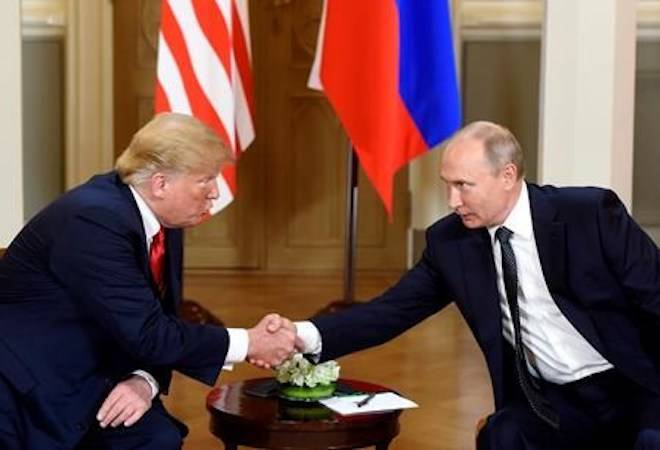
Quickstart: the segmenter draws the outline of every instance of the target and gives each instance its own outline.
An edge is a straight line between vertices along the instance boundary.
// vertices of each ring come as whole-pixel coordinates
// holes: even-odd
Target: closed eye
[[[451,185],[457,189],[461,191],[463,191],[467,190],[471,188],[476,184],[474,183],[461,180],[461,181],[452,182]]]

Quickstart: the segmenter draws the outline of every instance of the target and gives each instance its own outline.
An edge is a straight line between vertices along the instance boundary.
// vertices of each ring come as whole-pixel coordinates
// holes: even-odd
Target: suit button
[[[75,424],[75,428],[79,431],[83,431],[86,428],[84,424],[80,422],[79,422]]]

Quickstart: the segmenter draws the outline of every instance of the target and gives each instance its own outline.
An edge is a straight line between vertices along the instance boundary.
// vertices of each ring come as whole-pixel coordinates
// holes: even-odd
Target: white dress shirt
[[[519,197],[514,207],[502,225],[513,232],[510,241],[515,256],[518,273],[518,301],[523,342],[530,372],[554,383],[563,384],[609,369],[613,366],[604,359],[574,327],[562,313],[551,296],[543,274],[534,234],[527,185],[523,182]],[[494,237],[499,225],[488,229],[493,247],[493,255],[496,268],[504,337],[514,346],[513,327],[503,280],[500,242]]]

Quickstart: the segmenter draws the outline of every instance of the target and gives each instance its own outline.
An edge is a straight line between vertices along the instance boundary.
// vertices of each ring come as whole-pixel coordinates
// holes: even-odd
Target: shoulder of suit
[[[104,174],[95,175],[86,182],[69,191],[59,198],[52,206],[66,213],[86,216],[111,218],[115,224],[126,220],[133,223],[136,210],[135,203],[129,188],[117,176],[116,172],[112,171]]]
[[[612,190],[599,187],[587,186],[578,186],[558,187],[551,185],[537,185],[532,183],[528,183],[528,190],[531,203],[540,200],[549,202],[560,210],[566,211],[577,214],[588,212],[608,201],[620,202],[617,195]]]

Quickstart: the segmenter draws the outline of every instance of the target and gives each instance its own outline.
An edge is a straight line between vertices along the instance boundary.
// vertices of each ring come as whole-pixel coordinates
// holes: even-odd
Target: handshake
[[[247,357],[247,361],[256,366],[267,369],[277,366],[287,359],[297,351],[303,351],[304,344],[297,334],[296,326],[288,319],[283,317],[275,313],[266,315],[256,326],[247,330],[249,339]]]

